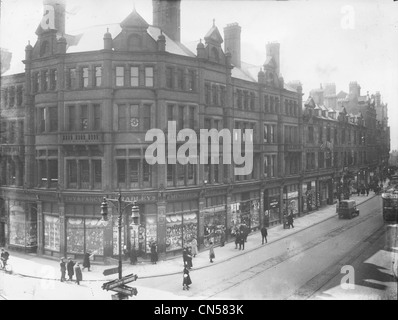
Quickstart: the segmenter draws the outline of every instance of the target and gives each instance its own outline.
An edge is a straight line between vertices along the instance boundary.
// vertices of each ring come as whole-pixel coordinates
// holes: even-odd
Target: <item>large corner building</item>
[[[206,248],[210,241],[220,243],[220,230],[225,229],[228,238],[232,227],[244,222],[254,231],[264,224],[271,225],[280,223],[285,210],[300,215],[335,200],[343,162],[334,163],[332,159],[310,155],[329,152],[332,144],[325,144],[327,139],[341,134],[340,130],[315,137],[307,145],[308,126],[323,124],[339,128],[338,116],[313,112],[317,104],[309,101],[303,109],[301,84],[297,82],[285,83],[280,71],[280,44],[267,43],[263,66],[254,66],[241,61],[241,28],[236,22],[226,25],[223,37],[214,22],[195,49],[189,49],[180,42],[180,1],[153,1],[153,25],[148,24],[135,9],[118,25],[110,25],[108,29],[92,28],[79,35],[67,35],[65,25],[65,0],[44,0],[45,15],[36,32],[37,42],[26,46],[25,69],[23,73],[1,76],[0,242],[10,248],[52,256],[80,256],[86,251],[95,252],[98,259],[118,255],[117,211],[110,206],[113,222],[104,227],[99,223],[101,202],[104,196],[113,197],[120,191],[126,201],[137,200],[140,208],[140,225],[135,227],[130,220],[131,210],[124,213],[123,244],[129,249],[134,245],[144,257],[150,252],[149,243],[155,241],[162,256],[177,255],[195,236],[201,248]],[[219,164],[188,164],[149,165],[143,157],[150,142],[145,142],[145,133],[152,128],[160,128],[167,134],[168,121],[176,121],[177,129],[190,128],[199,133],[200,128],[253,129],[253,136],[244,136],[254,143],[253,172],[246,176],[234,176],[234,165],[222,165],[222,153]],[[308,191],[311,187],[319,201],[308,207]],[[346,140],[340,140],[339,152],[352,149]],[[372,158],[372,166],[364,162],[364,166],[376,174],[377,160]],[[328,170],[317,168],[321,160],[327,162]],[[344,126],[362,126],[363,122],[352,124],[345,118]],[[320,198],[322,188],[327,188],[324,195],[328,200]],[[367,131],[364,125],[358,132]],[[357,148],[366,150],[365,144]]]

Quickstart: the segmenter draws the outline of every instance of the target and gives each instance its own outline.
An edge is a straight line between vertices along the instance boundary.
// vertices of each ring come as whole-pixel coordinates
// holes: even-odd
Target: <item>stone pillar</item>
[[[206,199],[205,199],[204,195],[201,195],[199,199],[199,210],[198,229],[199,233],[198,244],[199,249],[202,248],[203,248],[204,234],[204,215]]]
[[[261,186],[260,193],[260,206],[259,210],[260,220],[260,228],[264,226],[264,188],[265,187]]]
[[[37,206],[37,238],[37,254],[42,255],[44,254],[44,245],[45,241],[44,236],[44,223],[43,206],[42,201],[38,201],[36,202]]]
[[[298,184],[298,217],[300,217],[302,213],[303,203],[302,205],[303,197],[303,191],[302,189],[303,181],[301,177],[298,182],[299,186]]]
[[[66,244],[67,238],[66,240],[67,232],[67,223],[65,213],[65,203],[60,201],[59,205],[59,209],[60,229],[60,254],[66,257],[67,255],[67,242]]]
[[[159,257],[160,259],[164,259],[166,255],[166,207],[167,203],[164,199],[160,199],[157,203],[157,237],[158,251]]]
[[[231,210],[232,194],[232,190],[229,190],[229,188],[226,197],[226,216],[227,220],[226,227],[227,228],[226,233],[226,240],[228,241],[231,235],[230,233],[232,225],[231,224]]]

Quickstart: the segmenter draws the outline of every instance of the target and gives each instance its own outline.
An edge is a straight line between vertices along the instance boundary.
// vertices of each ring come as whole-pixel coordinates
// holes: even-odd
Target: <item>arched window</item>
[[[45,56],[48,52],[49,50],[49,46],[48,41],[44,41],[41,45],[40,50],[40,55],[41,57]]]
[[[140,35],[134,34],[130,36],[128,40],[128,50],[131,51],[140,50],[142,46],[142,39]]]

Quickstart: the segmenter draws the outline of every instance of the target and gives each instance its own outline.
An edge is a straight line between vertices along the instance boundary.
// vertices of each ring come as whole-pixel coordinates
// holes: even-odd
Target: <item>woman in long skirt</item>
[[[184,266],[183,275],[183,290],[188,290],[191,288],[189,287],[192,283],[187,265]]]

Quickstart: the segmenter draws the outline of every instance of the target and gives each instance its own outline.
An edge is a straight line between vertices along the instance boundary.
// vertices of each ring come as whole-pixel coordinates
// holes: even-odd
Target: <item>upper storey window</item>
[[[88,87],[89,71],[88,67],[83,67],[81,71],[81,84],[83,88],[87,88]]]
[[[146,67],[145,70],[145,86],[148,87],[153,87],[154,85],[154,68],[152,67]]]
[[[116,67],[116,86],[124,86],[124,67],[120,66]]]
[[[135,66],[130,68],[130,83],[132,87],[138,87],[139,85],[139,67],[138,67]]]
[[[100,87],[102,83],[102,67],[100,66],[96,66],[94,69],[94,81],[93,86],[96,87]]]
[[[72,89],[76,88],[77,76],[76,72],[76,68],[70,68],[68,71],[68,78],[67,85],[68,89]]]

